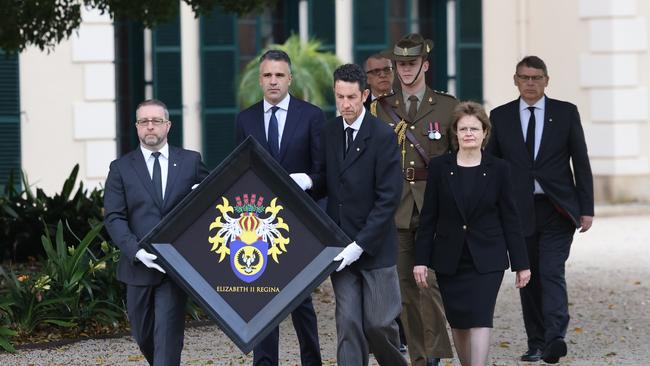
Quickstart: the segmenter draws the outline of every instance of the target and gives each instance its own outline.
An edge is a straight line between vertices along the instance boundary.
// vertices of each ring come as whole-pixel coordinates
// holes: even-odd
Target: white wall
[[[537,55],[545,61],[549,70],[550,81],[546,92],[549,97],[570,101],[578,106],[584,127],[595,179],[596,201],[650,201],[650,191],[643,182],[650,183],[650,148],[646,142],[650,136],[648,118],[650,77],[645,71],[650,63],[648,51],[650,5],[647,1],[629,0],[485,0],[483,9],[484,53],[484,94],[487,108],[491,109],[517,97],[517,92],[512,79],[516,63],[525,55]]]
[[[22,111],[21,138],[22,168],[27,174],[31,184],[43,189],[49,194],[60,191],[64,181],[76,163],[80,164],[79,176],[86,186],[93,187],[104,183],[110,161],[116,157],[115,137],[116,133],[114,42],[112,21],[106,16],[101,16],[97,13],[83,11],[83,22],[79,30],[70,40],[62,42],[50,53],[41,51],[36,48],[30,48],[20,54],[20,102]]]

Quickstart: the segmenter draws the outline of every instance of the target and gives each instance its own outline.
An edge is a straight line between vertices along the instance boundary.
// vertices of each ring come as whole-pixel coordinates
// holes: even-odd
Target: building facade
[[[239,72],[268,44],[283,43],[291,34],[320,39],[323,50],[335,53],[344,62],[362,63],[366,56],[385,49],[408,32],[419,32],[434,41],[428,84],[439,90],[446,90],[464,100],[481,101],[490,109],[517,97],[513,79],[515,63],[525,55],[536,54],[547,62],[550,75],[549,96],[574,102],[580,109],[593,167],[598,202],[650,201],[650,148],[641,142],[649,134],[647,105],[650,77],[643,72],[648,60],[646,19],[650,12],[650,4],[636,0],[549,0],[543,2],[528,0],[278,0],[276,8],[241,18],[218,11],[197,19],[184,2],[179,4],[179,17],[150,31],[133,22],[114,20],[85,9],[80,31],[49,53],[30,48],[19,55],[0,58],[0,185],[4,184],[11,169],[24,169],[31,183],[50,193],[57,192],[74,165],[80,163],[80,175],[87,186],[101,186],[111,160],[137,147],[134,123],[135,106],[145,98],[156,97],[169,106],[172,123],[170,143],[201,151],[207,164],[213,168],[234,148],[234,118],[238,111],[237,90]],[[320,106],[331,116],[335,113],[333,105]]]

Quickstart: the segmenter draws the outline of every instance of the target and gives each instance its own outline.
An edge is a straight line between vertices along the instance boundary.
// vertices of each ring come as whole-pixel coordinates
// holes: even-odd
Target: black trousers
[[[301,362],[301,366],[321,366],[322,364],[318,335],[317,320],[311,296],[308,296],[291,314],[293,325],[299,342]],[[254,366],[279,366],[278,358],[279,336],[279,328],[277,327],[254,348]]]
[[[150,365],[159,366],[176,366],[180,364],[184,335],[184,318],[187,295],[172,281],[166,276],[160,284],[153,286],[139,286],[127,285],[127,310],[132,330],[132,334],[136,341],[142,353]]]
[[[543,349],[547,344],[555,339],[565,337],[569,321],[568,298],[565,277],[565,263],[569,256],[571,245],[575,231],[575,227],[571,221],[556,209],[553,203],[545,195],[538,195],[535,200],[535,231],[532,235],[525,238],[527,246],[532,275],[528,285],[520,290],[520,296],[529,349]]]

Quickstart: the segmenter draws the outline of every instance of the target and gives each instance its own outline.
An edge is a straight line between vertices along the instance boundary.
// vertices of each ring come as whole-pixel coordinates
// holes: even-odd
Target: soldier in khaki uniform
[[[452,111],[458,102],[453,96],[430,89],[425,83],[425,73],[429,67],[428,56],[433,46],[433,41],[424,39],[420,34],[409,34],[396,43],[393,49],[386,50],[382,55],[394,61],[401,87],[395,94],[380,98],[373,102],[370,109],[371,113],[389,124],[396,132],[401,151],[403,175],[405,180],[400,204],[395,217],[399,238],[398,270],[403,308],[401,317],[405,330],[412,366],[438,365],[440,358],[453,358],[451,346],[447,332],[442,302],[434,272],[429,270],[428,283],[433,284],[426,289],[419,289],[414,279],[413,271],[415,255],[414,245],[419,219],[419,213],[422,208],[427,176],[427,166],[430,158],[448,153],[450,146],[449,133]]]

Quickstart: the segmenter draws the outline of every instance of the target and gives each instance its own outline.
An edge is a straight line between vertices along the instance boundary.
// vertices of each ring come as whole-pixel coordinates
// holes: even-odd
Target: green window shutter
[[[182,147],[183,143],[182,86],[181,51],[180,15],[178,15],[170,22],[159,26],[152,31],[153,80],[153,92],[154,98],[158,99],[167,105],[172,123],[172,127],[168,136],[168,140],[171,145]]]
[[[239,62],[238,23],[235,15],[225,14],[216,9],[210,16],[200,18],[201,85],[203,108],[202,114],[203,120],[203,157],[206,164],[211,168],[219,164],[232,150],[234,146],[234,122],[238,109],[236,97],[237,79],[239,72]]]
[[[466,100],[471,100],[479,102],[483,102],[483,77],[482,54],[482,4],[481,0],[457,0],[456,11],[456,18],[457,48],[456,52],[457,80],[457,95],[459,99]]]
[[[309,36],[316,38],[322,42],[322,50],[326,51],[335,52],[335,4],[334,0],[310,0],[308,4],[309,12]]]
[[[353,30],[353,52],[354,62],[362,65],[366,58],[372,54],[379,52],[387,48],[388,38],[388,0],[356,0],[353,5]]]
[[[18,175],[21,168],[21,145],[20,122],[19,68],[18,55],[7,55],[0,49],[0,188],[3,189],[12,170]]]

